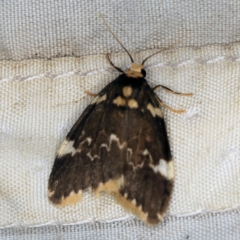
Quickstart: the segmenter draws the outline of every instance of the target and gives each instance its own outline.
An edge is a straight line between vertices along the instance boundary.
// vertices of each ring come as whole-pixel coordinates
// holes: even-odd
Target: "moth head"
[[[131,60],[132,64],[129,70],[128,70],[124,72],[128,77],[137,78],[143,78],[146,76],[146,72],[143,68],[144,64],[148,59],[157,54],[163,51],[164,50],[161,50],[149,56],[143,60],[141,64],[136,64],[133,59],[129,52],[117,37],[112,31],[105,20],[102,14],[100,14],[101,17],[105,25],[109,31],[112,35],[125,51],[127,53]],[[123,72],[122,70],[116,67],[110,62],[115,68],[121,72]]]
[[[125,73],[128,77],[135,78],[144,78],[146,76],[146,72],[143,68],[143,65],[141,64],[137,64],[133,62],[132,63],[131,68],[129,70],[125,71]]]

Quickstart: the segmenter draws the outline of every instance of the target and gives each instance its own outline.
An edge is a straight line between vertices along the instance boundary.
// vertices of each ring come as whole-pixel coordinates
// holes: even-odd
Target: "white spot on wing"
[[[153,163],[152,155],[150,153],[146,148],[142,153],[142,155],[148,157],[149,159],[150,165],[151,167],[153,166],[152,162]],[[141,163],[139,163],[127,162],[131,165],[132,165],[133,168],[142,168],[144,165],[145,161],[141,161]],[[129,149],[130,150],[129,153],[130,151],[133,152],[131,151],[133,150]]]
[[[114,101],[112,102],[118,106],[125,106],[126,104],[126,100],[120,96],[119,96],[113,100]]]
[[[92,140],[90,137],[87,137],[85,141],[89,142],[88,143],[88,146],[91,144]]]
[[[153,163],[152,155],[150,153],[147,149],[145,149],[142,154],[145,156],[149,156],[150,162]]]
[[[157,216],[160,222],[161,220],[162,222],[163,218],[161,214],[157,214]]]
[[[91,104],[95,104],[96,103],[97,104],[101,102],[106,100],[107,99],[107,95],[105,93],[103,96],[99,96],[99,95],[93,100]]]
[[[96,157],[98,160],[99,156],[95,154],[93,157],[90,153],[87,153],[87,155],[91,160],[92,162]]]
[[[130,97],[131,96],[133,91],[132,89],[133,88],[129,86],[125,86],[124,88],[123,86],[123,95],[126,97]]]
[[[74,141],[68,141],[66,138],[60,147],[59,151],[58,149],[57,157],[61,157],[65,155],[70,154],[73,156],[76,154],[74,153],[81,152],[81,147],[79,150],[77,147],[77,149],[72,145],[74,145]],[[83,140],[80,144],[81,145],[86,142],[88,143],[88,146],[91,144],[92,140],[90,137],[87,137],[87,138]]]
[[[62,197],[61,201],[60,206],[63,206],[61,207],[68,205],[74,205],[82,199],[82,190],[80,190],[76,193],[73,191],[71,191],[69,195],[66,197],[62,196]]]
[[[117,144],[119,148],[120,149],[124,149],[122,148],[126,147],[126,143],[125,142],[121,144],[120,141],[120,140],[115,134],[111,134],[109,140],[109,144],[103,143],[100,145],[100,148],[106,148],[108,152],[110,151],[112,142],[114,141],[118,143]],[[94,158],[100,158],[98,157],[100,156],[95,154],[93,157],[90,152],[87,155],[93,162]]]
[[[150,154],[148,150],[146,149],[145,149],[142,154],[145,156]]]
[[[163,159],[160,159],[160,160],[159,164],[155,166],[151,165],[152,169],[153,167],[154,172],[158,172],[168,179],[168,180],[172,180],[174,177],[174,168],[173,161],[167,161]]]
[[[161,109],[157,107],[158,108],[154,108],[152,104],[149,103],[147,106],[147,108],[151,113],[153,117],[158,116],[162,118],[163,116]]]
[[[49,189],[48,194],[48,196],[49,198],[54,195],[55,192],[54,191],[50,191]]]
[[[121,187],[124,185],[124,176],[123,173],[119,179],[117,179],[118,186]]]
[[[163,116],[162,112],[160,108],[154,108],[155,112],[156,115],[162,118]]]
[[[76,152],[77,151],[74,147],[73,144],[74,146],[74,141],[69,141],[66,139],[65,139],[61,146],[59,150],[58,149],[57,157],[61,157],[65,155],[70,154],[73,156]]]
[[[129,162],[131,158],[133,153],[131,148],[127,148],[127,156],[126,161]]]
[[[130,108],[138,108],[138,102],[134,99],[130,99],[128,102],[129,109]]]
[[[120,149],[123,149],[126,145],[125,141],[123,144],[121,144],[119,139],[115,134],[111,134],[110,136],[109,145],[110,146],[113,141],[116,141]]]
[[[134,205],[136,205],[136,199],[134,199],[130,202]]]

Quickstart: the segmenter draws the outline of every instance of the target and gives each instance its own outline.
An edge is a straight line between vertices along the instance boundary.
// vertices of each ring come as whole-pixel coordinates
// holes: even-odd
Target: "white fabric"
[[[227,46],[212,44],[217,43],[230,43],[240,40],[238,32],[240,3],[233,1],[178,2],[162,1],[118,1],[84,2],[70,1],[24,2],[18,3],[9,1],[3,3],[0,9],[2,25],[0,49],[1,53],[0,71],[0,213],[1,239],[31,238],[36,232],[35,238],[40,239],[45,236],[51,239],[59,235],[70,239],[76,236],[88,239],[96,239],[122,235],[144,238],[165,236],[165,239],[180,239],[187,236],[191,239],[224,239],[231,234],[232,239],[239,239],[240,207],[240,106],[240,45],[236,43]],[[123,69],[129,67],[129,59],[126,53],[114,53],[121,48],[106,30],[99,16],[100,12],[104,14],[111,27],[128,49],[138,53],[132,54],[137,63],[164,46],[168,46],[169,50],[163,52],[146,61],[147,80],[152,87],[160,83],[178,92],[193,92],[193,97],[183,97],[170,94],[161,90],[157,92],[164,103],[176,109],[186,109],[186,113],[181,115],[163,109],[175,165],[175,188],[167,216],[162,225],[155,228],[146,227],[116,204],[112,197],[105,194],[96,199],[89,193],[85,193],[83,201],[74,207],[57,208],[50,204],[47,198],[47,182],[57,150],[68,132],[92,98],[84,93],[85,90],[95,93],[99,92],[104,86],[119,75],[107,62],[103,53],[112,52],[111,58],[115,65]],[[80,58],[62,57],[66,55],[82,56]],[[20,233],[13,226],[23,227]],[[57,230],[63,223],[65,230]],[[189,46],[204,46],[198,49]],[[34,59],[42,56],[46,59]],[[59,58],[45,60],[50,57]]]
[[[1,24],[0,39],[0,59],[20,60],[38,58],[46,58],[72,56],[76,56],[80,57],[100,53],[104,54],[108,51],[114,52],[122,50],[118,43],[114,40],[104,25],[99,15],[103,14],[114,32],[127,47],[130,51],[135,52],[151,49],[159,49],[160,47],[181,46],[194,46],[199,47],[217,43],[222,44],[227,44],[240,41],[240,31],[239,27],[240,17],[240,2],[237,0],[207,0],[203,1],[199,0],[176,1],[168,0],[122,0],[118,1],[114,0],[96,0],[92,1],[84,0],[74,0],[70,1],[64,0],[32,1],[24,0],[18,1],[11,0],[7,1],[2,1],[0,7]]]
[[[20,228],[19,227],[7,228],[0,230],[0,239],[9,239],[40,240],[65,239],[69,240],[84,239],[102,239],[106,240],[119,239],[130,239],[128,240],[145,239],[157,240],[161,239],[168,240],[191,239],[200,239],[215,240],[224,239],[239,240],[240,238],[239,228],[240,220],[240,211],[235,210],[222,213],[207,213],[192,217],[168,217],[159,227],[148,227],[142,223],[134,219],[130,220],[111,222],[106,222],[102,223],[96,222],[90,224],[88,223],[77,225],[66,225],[54,224],[45,226],[28,228],[24,227]]]

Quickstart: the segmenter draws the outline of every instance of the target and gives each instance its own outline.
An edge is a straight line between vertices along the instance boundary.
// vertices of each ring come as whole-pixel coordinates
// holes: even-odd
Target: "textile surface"
[[[44,2],[14,1],[2,2],[0,9],[1,21],[0,40],[0,181],[0,239],[112,239],[117,236],[121,239],[194,239],[240,239],[240,93],[240,50],[239,37],[240,3],[236,1],[155,1],[146,1],[50,1]],[[111,28],[129,50],[137,63],[165,46],[163,51],[146,62],[147,80],[152,87],[162,84],[176,91],[185,93],[192,92],[192,97],[176,96],[162,90],[157,91],[158,96],[168,105],[175,109],[185,109],[187,113],[177,114],[163,108],[169,138],[175,166],[175,186],[169,209],[162,224],[156,227],[147,227],[133,216],[122,209],[110,195],[103,194],[97,199],[89,192],[85,193],[82,202],[73,207],[57,208],[50,204],[47,198],[47,183],[56,152],[69,130],[92,99],[85,91],[97,93],[108,83],[117,77],[118,73],[108,63],[104,54],[109,51],[115,65],[126,70],[130,64],[130,60],[106,29],[99,15],[104,14]]]

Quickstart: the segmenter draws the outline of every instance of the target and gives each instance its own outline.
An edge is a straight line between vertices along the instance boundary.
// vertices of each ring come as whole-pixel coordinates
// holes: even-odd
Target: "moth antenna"
[[[142,61],[142,65],[144,65],[145,62],[150,58],[160,53],[161,52],[166,51],[164,50],[169,50],[171,48],[176,46],[178,44],[174,43],[176,44],[173,44],[170,46],[166,48],[164,48],[154,53],[146,58]]]
[[[120,41],[117,37],[112,31],[106,21],[103,15],[101,13],[100,16],[102,19],[105,25],[109,31],[116,40],[121,46],[123,48],[130,58],[132,63],[134,63],[134,61],[132,57],[128,51]]]
[[[168,50],[170,48],[163,48],[165,49],[160,49],[162,50],[158,51],[155,53],[149,56],[145,59],[142,61],[142,65],[144,65],[144,64],[147,60],[155,55],[156,55],[165,50]]]

